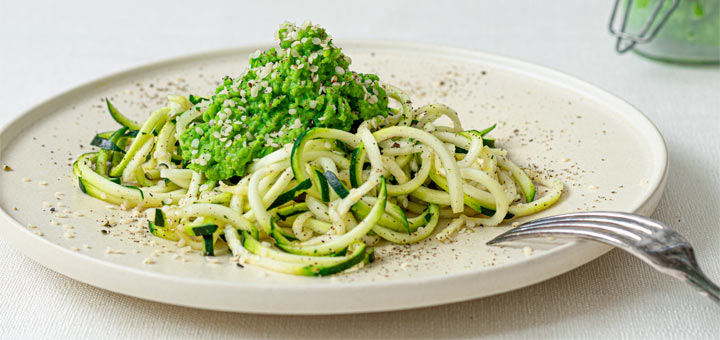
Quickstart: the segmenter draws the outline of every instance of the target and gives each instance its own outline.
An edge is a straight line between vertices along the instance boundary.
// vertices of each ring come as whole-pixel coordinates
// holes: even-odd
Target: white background
[[[612,1],[399,1],[281,1],[277,2],[205,1],[201,2],[165,1],[0,1],[0,125],[44,99],[92,79],[144,63],[202,51],[272,40],[272,33],[283,20],[302,21],[309,19],[326,27],[336,39],[388,39],[442,44],[514,57],[554,68],[595,84],[631,102],[648,115],[666,138],[671,160],[669,185],[654,217],[675,227],[692,241],[705,272],[720,282],[720,136],[720,73],[717,67],[685,67],[652,62],[634,55],[617,56],[606,28]],[[475,337],[652,338],[716,338],[720,325],[720,310],[682,284],[659,274],[630,256],[616,250],[572,272],[528,288],[485,299],[425,309],[387,313],[319,317],[267,316],[213,312],[163,305],[123,296],[73,281],[32,262],[0,238],[0,338],[339,338],[471,338]]]

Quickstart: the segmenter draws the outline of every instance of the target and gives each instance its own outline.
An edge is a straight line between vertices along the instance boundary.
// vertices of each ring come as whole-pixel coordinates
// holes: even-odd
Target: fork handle
[[[683,274],[685,281],[692,285],[701,295],[706,296],[712,300],[717,304],[720,305],[720,288],[709,279],[705,275],[702,271],[693,269],[685,271],[684,270]]]

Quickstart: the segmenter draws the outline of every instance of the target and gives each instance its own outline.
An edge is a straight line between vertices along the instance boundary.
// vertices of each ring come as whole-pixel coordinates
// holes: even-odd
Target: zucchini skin
[[[164,213],[161,209],[157,208],[154,211],[154,216],[153,220],[148,220],[148,229],[152,235],[174,242],[179,241],[180,237],[169,227],[166,221],[166,217]]]
[[[303,149],[310,140],[322,138],[322,139],[337,140],[344,143],[349,147],[354,148],[360,144],[359,138],[353,134],[348,132],[335,129],[315,127],[305,131],[294,142],[290,157],[290,164],[296,180],[300,182],[308,178],[309,176],[303,168],[302,159]]]
[[[313,276],[327,276],[341,272],[346,270],[364,261],[366,257],[366,247],[364,243],[360,243],[360,246],[355,251],[348,255],[346,255],[348,259],[335,265],[329,266],[313,265],[306,267],[305,272]],[[373,252],[368,255],[372,257]]]
[[[195,227],[191,230],[197,235],[201,235],[203,238],[205,251],[204,255],[209,256],[214,256],[214,235],[218,230],[218,226],[214,224],[206,225]]]
[[[161,227],[157,226],[154,222],[148,220],[148,229],[152,235],[171,241],[175,242],[179,241],[180,237],[173,231],[166,227]]]
[[[300,243],[292,242],[279,233],[277,228],[271,228],[271,236],[275,239],[277,247],[287,252],[300,255],[308,255],[313,256],[334,254],[339,252],[368,233],[377,223],[384,212],[387,199],[386,179],[381,175],[380,188],[377,201],[368,216],[361,221],[357,226],[345,234],[341,235],[330,241],[318,245],[304,246]],[[271,226],[275,224],[271,221]]]
[[[159,126],[165,123],[171,110],[167,107],[155,111],[145,122],[139,129],[138,134],[130,147],[120,162],[110,172],[110,176],[115,177],[120,177],[123,173],[123,171],[133,157],[148,140],[153,137],[152,131]]]
[[[345,198],[349,193],[347,189],[346,189],[344,185],[337,176],[337,175],[330,171],[326,171],[323,175],[325,177],[327,182],[332,188],[340,198]]]
[[[131,206],[143,205],[145,207],[157,207],[162,206],[164,200],[169,199],[176,204],[182,195],[175,192],[165,193],[156,193],[152,195],[145,195],[144,191],[136,187],[121,185],[108,178],[96,173],[90,166],[92,163],[96,162],[98,155],[96,152],[82,154],[73,165],[73,171],[77,177],[82,178],[82,182],[87,194],[112,204],[121,205],[125,202]]]
[[[388,227],[394,230],[404,230],[410,234],[410,227],[405,212],[398,206],[390,202],[386,202],[385,212],[378,223]],[[324,176],[332,189],[335,191],[340,198],[345,198],[349,193],[347,189],[335,174],[329,171],[325,171]],[[367,217],[372,208],[368,204],[363,201],[357,201],[351,208],[351,210],[356,217],[361,219]]]
[[[265,268],[290,274],[306,276],[327,276],[341,272],[367,260],[372,257],[373,250],[368,252],[366,244],[357,241],[349,246],[354,249],[348,254],[344,254],[336,257],[332,256],[305,256],[289,254],[263,246],[260,242],[252,238],[247,232],[242,232],[242,246],[252,254],[257,256],[261,256],[262,260],[250,257],[249,262],[257,264]]]
[[[372,230],[380,237],[397,244],[410,244],[419,242],[430,236],[434,231],[438,224],[439,218],[439,206],[435,204],[431,204],[426,211],[430,214],[423,218],[428,222],[422,227],[423,229],[418,228],[413,233],[407,234],[394,231],[378,225]]]
[[[98,158],[96,162],[96,171],[103,176],[107,176],[108,169],[106,164],[115,153],[116,151],[120,153],[125,154],[125,149],[117,145],[117,144],[121,137],[124,137],[125,133],[128,129],[127,127],[122,127],[111,134],[109,138],[106,139],[97,135],[93,139],[90,144],[102,148],[98,153]]]
[[[297,203],[281,208],[276,211],[276,214],[280,220],[284,220],[283,221],[292,216],[300,214],[309,210],[306,202]]]
[[[365,159],[366,153],[364,145],[360,144],[356,149],[354,149],[351,155],[350,170],[350,180],[352,188],[358,188],[361,184],[363,179],[362,174],[363,167]]]
[[[531,202],[534,200],[536,193],[536,188],[534,184],[528,175],[518,166],[503,156],[504,157],[498,157],[500,167],[511,172],[513,179],[518,183],[523,194],[527,203]]]
[[[267,209],[270,210],[281,206],[293,200],[297,196],[304,192],[308,189],[310,189],[312,185],[312,182],[309,178],[297,184],[295,187],[294,187],[287,191],[281,194]]]
[[[107,108],[111,117],[119,124],[132,130],[138,130],[141,128],[142,124],[125,116],[119,112],[115,106],[110,102],[108,98],[105,98]]]
[[[326,203],[330,201],[330,193],[329,186],[328,182],[323,173],[316,169],[313,169],[313,174],[320,192],[321,196],[321,200]]]
[[[481,213],[483,212],[483,208],[493,211],[495,210],[495,203],[479,200],[469,196],[467,194],[463,194],[464,202],[465,204],[474,210]],[[432,166],[429,176],[432,181],[441,188],[446,191],[448,190],[448,185],[447,180]]]

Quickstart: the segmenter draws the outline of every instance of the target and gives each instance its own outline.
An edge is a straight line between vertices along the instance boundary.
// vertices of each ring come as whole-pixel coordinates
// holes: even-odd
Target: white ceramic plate
[[[181,254],[173,244],[160,239],[155,246],[147,232],[131,233],[127,227],[113,227],[109,233],[101,233],[108,211],[105,204],[79,192],[70,167],[77,154],[89,151],[88,143],[95,132],[117,128],[102,104],[103,97],[109,97],[122,111],[140,120],[165,102],[165,94],[206,94],[212,92],[223,75],[240,74],[251,52],[268,46],[249,46],[170,60],[126,71],[88,83],[49,100],[21,115],[0,132],[0,164],[12,166],[13,171],[0,171],[0,215],[4,218],[1,233],[26,255],[45,266],[80,281],[123,294],[166,303],[218,310],[281,314],[324,314],[392,310],[441,304],[487,296],[527,286],[571,270],[605,253],[609,247],[587,242],[535,242],[530,255],[520,247],[487,247],[483,243],[508,228],[488,228],[458,235],[453,243],[441,244],[433,238],[414,246],[379,246],[375,263],[358,271],[326,278],[309,278],[270,273],[251,267],[239,268],[226,257],[219,257],[220,264],[210,263],[198,253]],[[415,106],[442,101],[459,111],[465,128],[483,128],[497,122],[499,127],[492,133],[517,162],[563,179],[567,191],[559,203],[540,215],[548,215],[583,210],[617,210],[650,215],[661,197],[667,171],[667,153],[661,136],[649,120],[626,102],[591,85],[555,71],[508,58],[462,50],[395,42],[352,42],[340,44],[353,59],[353,70],[376,73],[385,81],[400,86],[412,95]],[[112,219],[122,219],[128,212],[112,211]],[[143,260],[152,255],[155,264],[143,264]],[[63,237],[70,229],[74,238]],[[108,247],[123,254],[107,252]]]

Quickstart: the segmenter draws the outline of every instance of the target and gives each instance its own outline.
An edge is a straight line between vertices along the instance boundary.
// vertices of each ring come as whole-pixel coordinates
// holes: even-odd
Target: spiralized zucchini
[[[240,262],[283,273],[316,276],[329,275],[372,262],[374,252],[370,245],[379,239],[398,244],[410,244],[420,242],[435,233],[438,240],[446,241],[465,226],[496,226],[512,218],[536,213],[554,204],[563,194],[563,182],[522,168],[508,159],[507,151],[494,147],[494,139],[484,138],[495,126],[482,130],[464,130],[457,113],[446,105],[435,104],[412,109],[408,95],[396,87],[384,85],[390,97],[398,101],[400,108],[387,117],[378,117],[361,123],[355,132],[313,127],[289,144],[250,165],[248,174],[239,180],[209,181],[202,174],[184,167],[177,138],[187,126],[203,118],[184,97],[170,95],[168,106],[157,110],[142,125],[127,118],[108,102],[112,118],[124,125],[119,130],[97,134],[92,144],[101,147],[101,151],[81,155],[73,167],[80,189],[87,194],[112,204],[146,209],[149,232],[158,237],[188,245],[210,256],[218,256],[228,249]],[[436,119],[448,117],[452,126],[436,126]],[[451,219],[447,228],[437,231],[441,218]],[[547,188],[540,198],[536,184]]]

